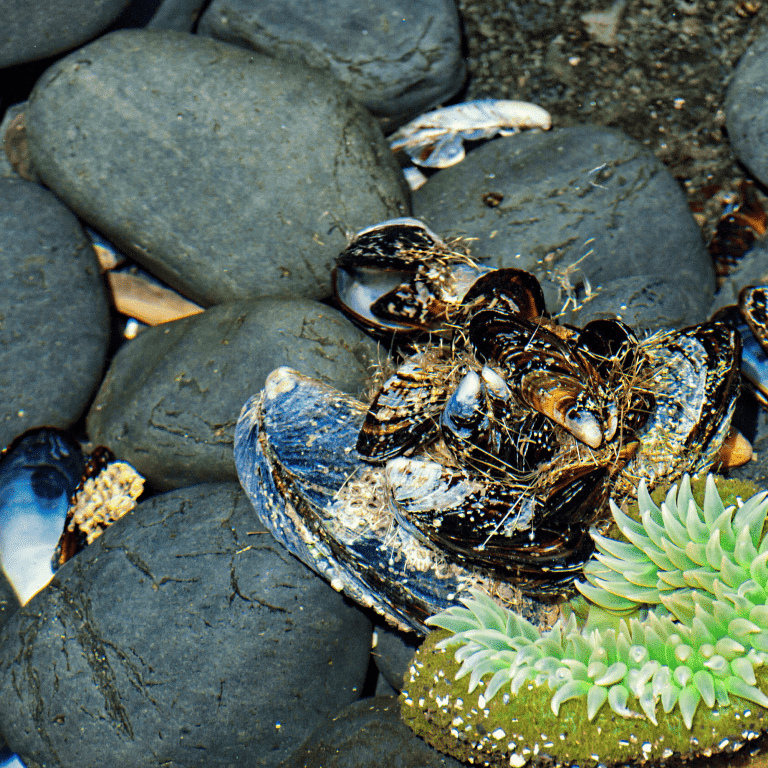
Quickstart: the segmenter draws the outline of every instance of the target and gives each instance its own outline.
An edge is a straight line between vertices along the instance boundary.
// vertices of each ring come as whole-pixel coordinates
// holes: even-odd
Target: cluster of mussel
[[[704,470],[719,461],[739,391],[742,341],[738,329],[721,320],[641,338],[620,320],[594,320],[581,329],[557,324],[547,313],[541,288],[534,276],[521,270],[483,268],[414,219],[395,219],[361,231],[340,256],[334,274],[335,296],[344,310],[367,329],[396,337],[404,358],[367,405],[285,367],[272,373],[263,391],[245,404],[236,432],[235,453],[239,476],[263,522],[291,552],[360,602],[374,608],[402,627],[423,630],[422,620],[477,587],[523,611],[525,597],[561,594],[593,552],[588,527],[603,516],[610,498],[621,500],[632,494],[641,478],[650,486]]]

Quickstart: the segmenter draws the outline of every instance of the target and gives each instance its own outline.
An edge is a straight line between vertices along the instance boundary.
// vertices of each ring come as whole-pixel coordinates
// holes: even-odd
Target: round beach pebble
[[[433,749],[411,731],[400,718],[400,706],[396,697],[378,696],[358,701],[348,706],[329,721],[320,726],[301,747],[280,764],[280,768],[380,768],[384,766],[396,766],[400,768],[461,768],[463,764]]]
[[[461,33],[455,0],[367,0],[363,2],[346,0],[318,0],[308,3],[298,0],[213,0],[201,18],[197,33],[246,47],[283,60],[298,61],[310,66],[328,70],[348,86],[355,97],[390,128],[395,128],[453,96],[463,85],[465,70],[461,47]]]
[[[194,35],[166,31],[119,31],[108,35],[57,62],[40,78],[29,100],[27,131],[32,162],[41,179],[87,222],[158,277],[203,306],[267,295],[319,298],[329,296],[332,261],[347,244],[346,233],[408,212],[408,188],[377,123],[333,76]]]
[[[371,363],[376,361],[377,345],[334,309],[312,301],[267,298],[219,305],[200,314],[143,331],[137,338],[122,347],[114,358],[87,417],[88,436],[96,444],[108,445],[120,459],[129,462],[157,488],[170,489],[205,481],[237,480],[233,454],[234,429],[242,406],[250,396],[261,389],[271,370],[285,364],[346,392],[362,395]]]
[[[414,214],[442,236],[458,234],[471,238],[471,254],[494,267],[513,267],[533,271],[542,283],[549,311],[557,312],[567,299],[566,287],[592,291],[614,279],[646,274],[682,287],[704,317],[714,291],[713,266],[677,181],[650,152],[618,130],[582,125],[543,132],[529,132],[492,141],[469,153],[462,163],[438,172],[413,195]]]
[[[316,726],[359,697],[370,656],[371,626],[367,617],[278,545],[260,524],[238,484],[203,484],[152,498],[112,525],[98,540],[60,568],[53,581],[8,621],[0,634],[0,730],[26,765],[156,767],[162,765],[224,767],[234,765],[274,766],[295,750]]]
[[[28,430],[40,426],[68,428],[80,417],[100,380],[106,356],[110,324],[107,299],[96,257],[75,216],[48,191],[33,183],[18,179],[0,177],[0,273],[3,277],[0,295],[0,448],[7,446],[13,439]]]
[[[766,75],[768,71],[768,35],[764,35],[751,45],[739,62],[728,89],[725,103],[726,121],[729,139],[738,157],[763,184],[768,184],[768,79]]]
[[[33,2],[19,2],[15,0],[0,0],[0,18],[2,22],[2,31],[0,35],[0,69],[14,65],[38,60],[69,50],[96,36],[110,25],[129,4],[130,0],[101,0],[97,3],[87,0],[69,0],[65,4],[54,0],[37,0]]]

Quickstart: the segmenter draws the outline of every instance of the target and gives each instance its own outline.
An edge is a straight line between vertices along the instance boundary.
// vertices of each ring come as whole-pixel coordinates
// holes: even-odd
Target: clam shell
[[[372,608],[400,629],[425,633],[424,619],[468,596],[469,587],[480,588],[505,603],[520,606],[520,598],[511,585],[500,584],[493,574],[447,562],[442,553],[426,546],[398,523],[387,505],[385,469],[363,463],[354,446],[366,410],[362,402],[288,368],[279,368],[269,376],[262,393],[249,399],[242,410],[235,432],[235,461],[240,480],[258,516],[274,537],[302,562],[360,604]]]

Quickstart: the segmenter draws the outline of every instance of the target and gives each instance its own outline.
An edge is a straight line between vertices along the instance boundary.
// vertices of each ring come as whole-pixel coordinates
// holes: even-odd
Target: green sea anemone
[[[768,507],[768,492],[726,507],[712,477],[707,478],[702,506],[696,502],[687,476],[657,507],[642,484],[638,490],[638,521],[612,505],[615,527],[626,537],[623,542],[593,533],[598,551],[578,587],[592,605],[584,622],[573,612],[544,632],[479,592],[427,621],[448,631],[430,634],[406,676],[401,707],[410,726],[438,748],[466,761],[490,764],[568,764],[661,761],[677,753],[711,753],[740,747],[764,729],[768,696],[768,539],[762,535]]]

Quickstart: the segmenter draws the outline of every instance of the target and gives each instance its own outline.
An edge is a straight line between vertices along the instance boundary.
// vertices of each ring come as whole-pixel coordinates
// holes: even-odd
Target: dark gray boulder
[[[164,281],[203,306],[269,294],[320,299],[330,294],[330,267],[346,243],[345,230],[354,231],[377,221],[408,213],[408,190],[378,125],[336,79],[327,74],[194,35],[160,31],[120,31],[104,37],[56,63],[39,80],[28,103],[27,130],[32,162],[41,179],[75,211],[118,247]]]
[[[108,445],[120,458],[129,462],[156,487],[170,489],[205,481],[237,480],[233,452],[234,428],[241,409],[249,396],[261,389],[268,374],[275,368],[285,364],[352,394],[362,394],[370,366],[376,359],[376,345],[337,311],[316,302],[273,298],[223,304],[194,316],[146,330],[122,348],[115,357],[87,417],[88,436],[97,444]]]
[[[67,767],[195,765],[224,768],[234,764],[270,768],[292,753],[319,724],[358,698],[370,656],[371,627],[368,618],[287,553],[262,529],[245,495],[235,483],[197,486],[150,499],[113,525],[96,542],[61,568],[51,583],[10,619],[0,634],[0,730],[27,766]]]
[[[344,0],[318,0],[308,3],[297,0],[213,0],[201,18],[197,33],[236,44],[287,61],[295,61],[329,71],[348,86],[355,97],[388,127],[395,128],[453,96],[462,86],[465,74],[458,14],[454,0],[366,0],[355,2]]]
[[[68,428],[81,416],[100,380],[106,356],[110,324],[106,293],[95,255],[75,216],[48,191],[33,183],[0,176],[0,272],[3,276],[0,294],[0,447],[4,447],[25,431],[40,426]]]
[[[542,284],[550,311],[558,311],[566,302],[570,288],[577,297],[619,278],[645,274],[680,286],[703,320],[714,292],[713,267],[682,190],[661,162],[639,144],[619,131],[589,125],[537,133],[531,132],[492,141],[471,152],[462,163],[439,172],[413,194],[414,214],[441,235],[459,234],[471,237],[471,254],[495,267],[514,267],[534,272]]]
[[[63,3],[52,0],[37,0],[33,2],[19,2],[15,0],[0,0],[0,69],[18,64],[39,60],[73,48],[96,36],[110,25],[129,4],[130,0],[105,0],[95,3],[90,0],[73,0]]]
[[[739,62],[728,89],[725,102],[726,122],[729,139],[738,157],[763,184],[768,184],[768,35],[764,35],[751,45]]]

